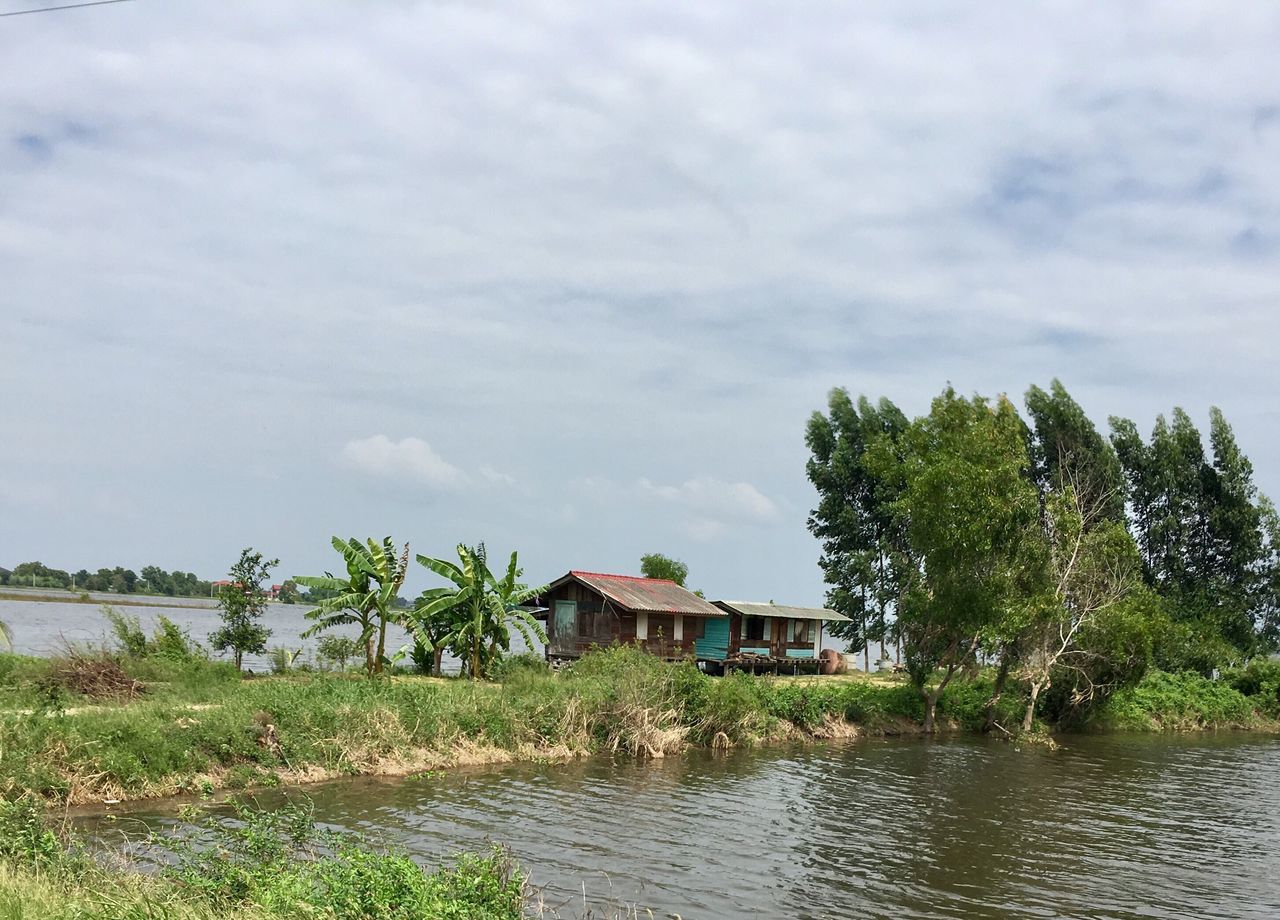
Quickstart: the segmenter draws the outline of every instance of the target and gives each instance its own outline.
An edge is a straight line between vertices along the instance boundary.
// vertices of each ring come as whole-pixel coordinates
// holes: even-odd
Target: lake
[[[978,738],[935,741],[883,740],[682,755],[658,761],[597,758],[557,765],[514,765],[414,779],[344,781],[307,789],[320,820],[337,827],[362,830],[403,845],[425,863],[494,841],[508,845],[552,904],[567,902],[566,917],[579,914],[584,887],[592,904],[620,900],[685,918],[1148,918],[1275,918],[1280,916],[1280,740],[1246,735],[1186,737],[1067,736],[1057,752]],[[107,837],[174,824],[174,805],[144,806],[117,821],[81,818],[84,829]],[[278,802],[283,792],[257,796],[262,805]]]
[[[0,598],[0,620],[11,629],[14,651],[25,654],[46,655],[56,652],[70,643],[103,643],[110,635],[110,626],[102,615],[101,604]],[[139,605],[120,605],[116,609],[122,613],[137,617],[149,635],[153,630],[156,614],[164,615],[188,631],[193,639],[207,646],[209,634],[220,626],[219,612],[214,600],[197,598],[163,598],[145,597]],[[263,623],[273,631],[267,647],[280,646],[303,650],[304,660],[313,658],[317,638],[301,639],[299,634],[311,624],[305,617],[308,606],[274,603],[269,605]],[[402,629],[392,627],[388,632],[387,650],[390,655],[411,641]],[[260,672],[270,669],[267,655],[245,655],[243,667]],[[442,663],[446,673],[457,673],[460,662],[447,655]],[[513,630],[511,651],[518,652],[525,648],[521,636]],[[112,595],[95,595],[104,605],[120,599]],[[335,633],[356,636],[359,631],[352,629],[337,629]]]

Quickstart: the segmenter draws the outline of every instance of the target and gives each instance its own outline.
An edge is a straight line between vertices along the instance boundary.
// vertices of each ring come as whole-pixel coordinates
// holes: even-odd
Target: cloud
[[[346,442],[341,453],[341,460],[348,467],[373,476],[404,481],[412,481],[434,487],[451,488],[464,484],[468,479],[463,472],[443,459],[426,441],[415,437],[408,437],[395,442],[382,433],[368,438]]]
[[[646,478],[638,479],[636,486],[642,495],[680,507],[691,515],[685,522],[685,531],[696,539],[707,541],[723,535],[730,524],[765,525],[777,522],[780,517],[778,505],[749,482],[728,482],[708,475],[687,480],[678,485],[659,485]]]
[[[517,482],[512,475],[499,471],[489,464],[481,464],[478,471],[480,475],[487,481],[494,484],[508,486],[514,486]]]

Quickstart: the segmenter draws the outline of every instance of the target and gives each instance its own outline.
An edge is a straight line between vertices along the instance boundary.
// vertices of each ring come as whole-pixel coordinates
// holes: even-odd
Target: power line
[[[89,0],[91,1],[65,5],[6,12],[0,13],[0,18],[14,16],[79,8],[128,2],[132,0]]]

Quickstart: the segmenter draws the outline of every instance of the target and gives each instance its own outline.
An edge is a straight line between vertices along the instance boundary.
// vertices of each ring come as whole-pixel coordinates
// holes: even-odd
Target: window
[[[763,641],[765,638],[764,632],[765,618],[759,617],[744,617],[742,625],[742,638],[754,641]]]
[[[814,622],[810,620],[793,620],[792,643],[813,644],[815,636]]]
[[[703,639],[706,635],[706,617],[700,616],[694,617],[686,617],[684,621],[684,632],[686,639]]]
[[[593,611],[579,607],[577,611],[577,630],[579,638],[586,639],[594,638],[595,620],[595,615]]]

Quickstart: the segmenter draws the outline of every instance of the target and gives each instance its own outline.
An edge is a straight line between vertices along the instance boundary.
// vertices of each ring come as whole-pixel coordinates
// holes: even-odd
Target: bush
[[[490,665],[488,676],[493,680],[499,682],[506,682],[523,673],[542,675],[549,673],[549,664],[543,656],[533,652],[524,652],[516,655],[505,655]]]
[[[1280,661],[1272,659],[1255,659],[1243,668],[1226,672],[1223,676],[1223,680],[1246,697],[1253,698],[1261,710],[1272,717],[1280,715]]]
[[[23,798],[16,801],[0,800],[0,860],[7,860],[22,866],[42,868],[54,865],[64,856],[64,847],[57,835],[46,825],[42,807],[31,799]]]
[[[346,671],[347,663],[361,654],[361,643],[351,637],[334,634],[321,636],[317,644],[317,656],[320,660],[329,662],[338,666],[339,670]]]
[[[1211,681],[1194,672],[1177,674],[1155,671],[1145,676],[1136,686],[1119,691],[1100,708],[1097,723],[1104,727],[1131,730],[1150,731],[1248,727],[1257,720],[1252,702],[1226,681]]]
[[[403,852],[374,846],[362,835],[317,829],[309,806],[288,805],[272,813],[233,802],[234,821],[210,817],[199,823],[194,832],[178,837],[153,837],[153,845],[165,855],[165,877],[217,908],[233,912],[251,904],[284,914],[315,913],[337,920],[441,918],[520,918],[524,903],[524,879],[505,852],[495,849],[485,856],[463,856],[455,866],[428,875]]]

